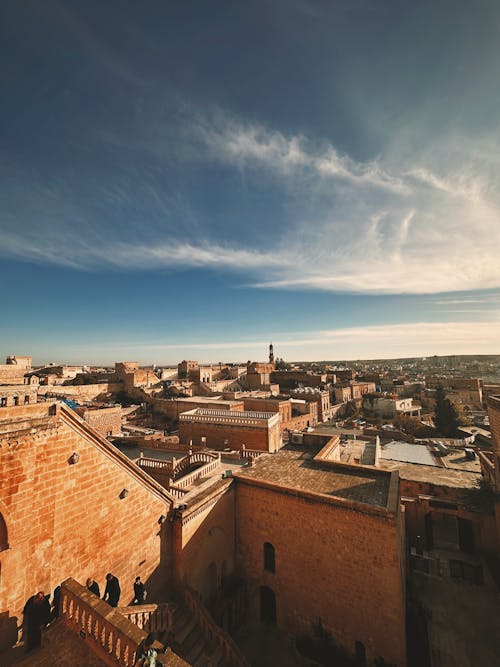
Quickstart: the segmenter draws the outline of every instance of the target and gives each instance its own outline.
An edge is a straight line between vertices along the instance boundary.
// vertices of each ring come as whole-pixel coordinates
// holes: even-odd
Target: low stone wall
[[[70,398],[76,401],[89,401],[94,400],[100,396],[104,396],[108,394],[115,394],[123,390],[123,385],[120,383],[101,383],[97,384],[72,386],[74,385],[64,385],[38,386],[38,394],[42,396],[66,398]]]

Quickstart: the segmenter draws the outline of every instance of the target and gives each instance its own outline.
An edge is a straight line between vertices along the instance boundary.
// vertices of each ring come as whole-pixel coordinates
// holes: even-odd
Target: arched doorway
[[[276,600],[274,592],[268,586],[260,586],[260,618],[261,622],[270,625],[276,625]]]

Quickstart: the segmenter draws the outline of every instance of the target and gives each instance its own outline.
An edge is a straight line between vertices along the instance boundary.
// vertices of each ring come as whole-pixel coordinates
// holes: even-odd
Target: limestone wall
[[[130,464],[118,465],[115,458],[126,459],[119,453],[114,456],[105,453],[96,446],[92,435],[84,436],[86,425],[77,428],[62,419],[59,405],[45,403],[21,408],[6,408],[1,415],[4,434],[0,439],[0,512],[7,529],[8,547],[0,552],[2,584],[0,588],[0,618],[5,620],[0,625],[0,647],[3,633],[9,627],[8,618],[15,618],[20,622],[23,605],[30,596],[41,590],[48,593],[70,576],[83,583],[91,575],[99,584],[103,593],[106,573],[110,571],[117,575],[122,585],[122,603],[132,600],[134,576],[141,576],[152,593],[165,586],[169,567],[160,567],[160,557],[168,563],[168,551],[158,519],[167,513],[170,503],[159,494],[151,492],[147,482],[141,481],[143,473],[135,473]],[[68,461],[75,451],[79,457],[78,463]],[[124,488],[128,491],[127,497],[119,498]],[[108,444],[109,452],[118,451]]]
[[[374,515],[302,497],[298,494],[256,486],[236,478],[237,523],[236,528],[237,571],[245,576],[248,586],[250,620],[259,621],[260,586],[269,587],[276,595],[277,626],[294,635],[313,635],[313,625],[320,620],[324,628],[331,633],[337,642],[353,654],[356,640],[365,644],[368,665],[379,656],[400,667],[405,665],[405,612],[400,539],[401,519]],[[270,542],[275,548],[275,573],[264,570],[264,542]]]

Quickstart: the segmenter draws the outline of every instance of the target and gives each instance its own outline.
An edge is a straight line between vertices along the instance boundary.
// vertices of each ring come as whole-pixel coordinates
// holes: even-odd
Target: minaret
[[[273,345],[272,342],[269,346],[269,363],[272,364],[274,363],[274,358]]]

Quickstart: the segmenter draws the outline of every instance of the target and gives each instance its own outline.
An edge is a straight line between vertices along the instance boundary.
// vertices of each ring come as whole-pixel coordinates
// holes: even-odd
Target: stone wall
[[[275,487],[258,486],[236,478],[236,528],[237,572],[247,579],[250,620],[259,621],[260,587],[269,587],[276,596],[277,625],[291,635],[313,635],[313,625],[320,622],[349,653],[354,653],[356,641],[364,643],[368,665],[379,656],[400,667],[405,665],[405,614],[401,532],[403,528],[401,517],[365,512],[307,497]],[[270,542],[275,548],[275,573],[264,569],[264,542]],[[291,517],[300,517],[301,530]]]
[[[174,581],[178,584],[186,583],[201,594],[205,604],[220,589],[221,579],[232,574],[234,570],[235,512],[234,490],[230,480],[221,481],[218,487],[201,502],[181,512],[177,512],[173,522],[174,562]]]
[[[194,445],[198,446],[202,445],[202,438],[206,438],[206,446],[211,449],[222,450],[227,448],[241,450],[243,444],[247,449],[263,451],[277,451],[281,446],[281,438],[279,421],[268,428],[265,424],[261,426],[246,426],[238,424],[185,421],[181,419],[179,423],[179,438],[181,443],[188,443],[192,441]]]
[[[25,407],[7,408],[0,418],[4,433],[0,438],[0,513],[7,527],[8,548],[0,551],[2,585],[0,589],[0,615],[5,621],[0,627],[0,634],[8,627],[7,618],[14,617],[20,622],[22,609],[26,600],[40,589],[48,593],[70,576],[84,583],[89,576],[94,578],[104,590],[106,572],[112,571],[121,580],[123,604],[132,599],[134,576],[142,576],[152,595],[165,587],[168,573],[168,544],[162,538],[164,524],[158,525],[159,516],[168,514],[171,503],[167,494],[110,444],[99,440],[76,414],[55,404],[44,403]],[[78,453],[78,463],[69,463],[73,453]],[[119,496],[125,488],[128,492],[125,498]]]
[[[450,487],[429,482],[424,482],[400,478],[400,494],[405,507],[407,545],[418,545],[422,542],[427,548],[432,548],[432,543],[428,543],[429,538],[427,523],[430,516],[440,520],[443,514],[470,522],[472,531],[474,548],[475,552],[495,552],[497,548],[497,540],[494,514],[491,508],[480,509],[471,506],[471,501],[475,494],[460,487]]]
[[[85,409],[80,408],[77,411],[88,424],[103,436],[116,435],[120,434],[121,430],[121,413],[122,411],[120,405],[107,408]]]
[[[109,394],[115,394],[123,390],[123,385],[120,383],[101,383],[97,384],[72,386],[74,385],[54,386],[40,386],[38,389],[38,395],[46,396],[70,398],[76,401],[91,401],[101,397],[105,397]]]
[[[0,384],[24,384],[24,375],[27,369],[25,367],[12,364],[4,364],[0,366]]]
[[[0,406],[1,408],[9,406],[31,404],[37,402],[37,392],[38,386],[21,384],[22,385],[12,385],[4,386],[0,385]]]
[[[280,421],[282,423],[289,421],[292,417],[292,404],[287,400],[270,399],[250,397],[244,397],[243,400],[245,410],[250,411],[258,411],[278,413],[279,411]]]

